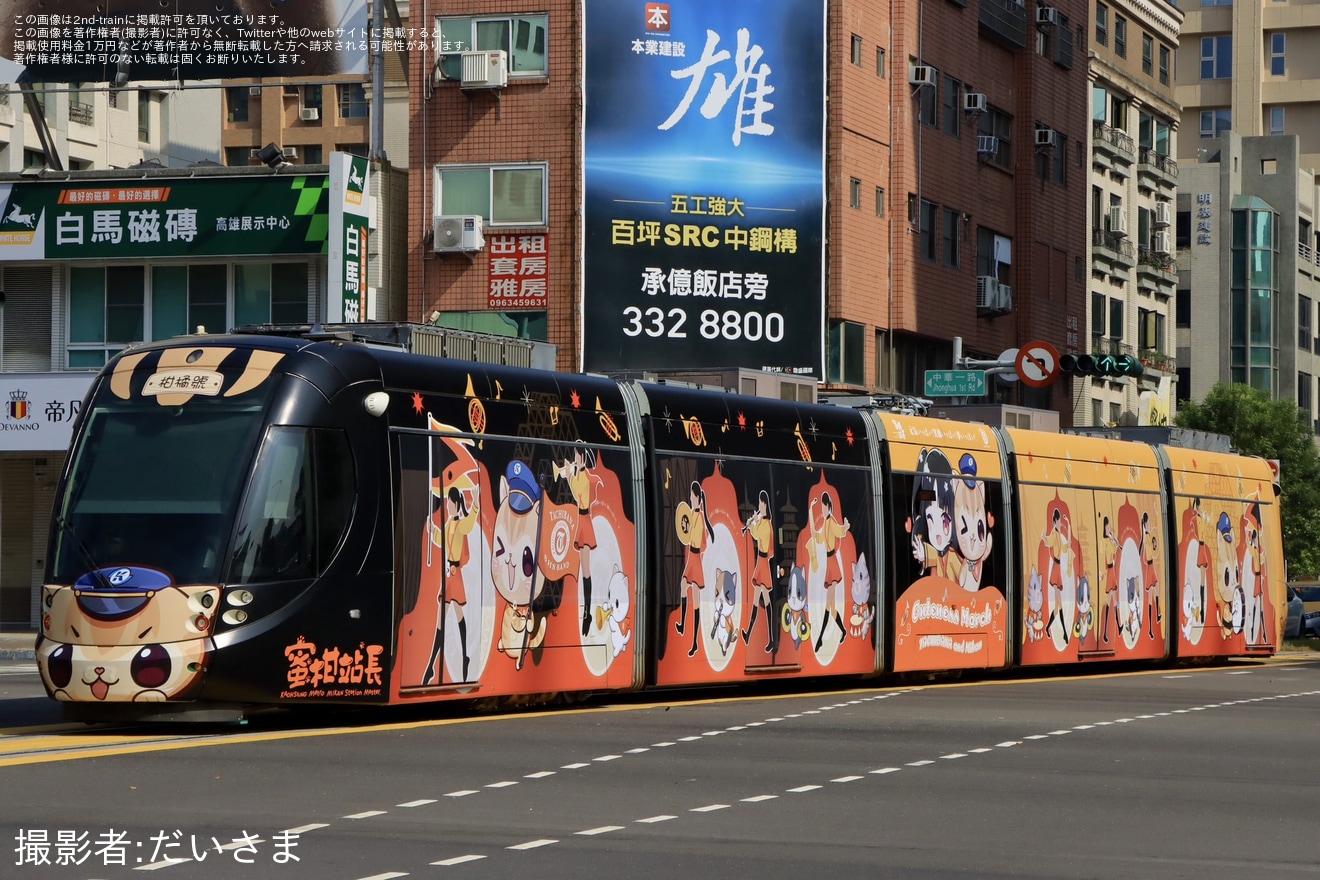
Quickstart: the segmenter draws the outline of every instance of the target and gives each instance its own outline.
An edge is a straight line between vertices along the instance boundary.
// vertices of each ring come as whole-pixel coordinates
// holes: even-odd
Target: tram
[[[795,678],[879,680],[902,673],[1269,655],[1279,648],[1285,604],[1278,485],[1268,462],[1252,457],[901,415],[873,409],[761,399],[673,384],[556,373],[428,357],[341,337],[239,332],[146,344],[117,355],[96,378],[78,419],[53,510],[36,654],[45,688],[76,719],[233,720],[266,708],[317,704],[401,705],[450,700],[504,701]]]

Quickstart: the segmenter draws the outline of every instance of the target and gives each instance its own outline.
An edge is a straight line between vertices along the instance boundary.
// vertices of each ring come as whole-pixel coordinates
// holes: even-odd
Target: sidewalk
[[[5,633],[0,633],[0,661],[34,661],[36,634],[32,632],[23,633],[19,632]]]

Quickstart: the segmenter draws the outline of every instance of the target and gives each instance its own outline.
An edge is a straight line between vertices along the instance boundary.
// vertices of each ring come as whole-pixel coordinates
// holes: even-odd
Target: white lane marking
[[[862,779],[865,777],[858,775],[849,775],[836,778],[829,780],[833,783],[846,783]]]
[[[798,787],[789,789],[786,791],[793,793],[803,793],[823,788],[819,785],[805,785]]]
[[[729,808],[730,804],[712,804],[704,806],[690,809],[689,812],[697,812],[701,813],[712,812]]]
[[[1028,735],[1023,738],[1026,740],[1040,740],[1048,738],[1048,734],[1034,734],[1032,735]]]
[[[403,808],[410,808],[422,806],[438,802],[434,799],[419,799],[395,805],[398,807]]]
[[[652,743],[652,747],[657,748],[661,748],[673,746],[676,743],[672,742],[660,742],[656,743]]]
[[[757,803],[773,799],[777,799],[778,795],[767,794],[765,795],[759,795],[741,799],[742,802],[753,803]]]
[[[504,788],[520,784],[516,781],[507,780],[489,784],[483,787],[494,789]]]
[[[688,742],[697,741],[702,738],[699,736],[688,736],[679,738],[678,742]]]
[[[386,872],[361,878],[358,880],[395,880],[398,878],[409,876],[408,872]]]
[[[990,748],[983,747],[981,748],[970,749],[968,753],[975,754],[981,754],[993,751],[994,750]]]
[[[896,767],[886,767],[869,771],[870,774],[881,775],[897,772],[902,768]]]
[[[163,868],[192,861],[191,859],[185,858],[168,858],[165,860],[135,867],[134,870],[139,871],[154,871]]]
[[[725,728],[726,732],[735,732],[745,730],[747,726],[738,725]]]
[[[370,810],[344,816],[340,818],[349,819],[363,819],[386,814],[387,811],[381,810]]]
[[[712,737],[720,735],[725,731],[719,730],[715,731],[707,731],[702,734],[703,737]]]
[[[312,823],[301,826],[287,829],[282,833],[289,834],[301,834],[327,827],[329,827],[329,823]]]
[[[652,824],[670,820],[677,818],[675,815],[658,815],[651,817],[635,820],[638,823]]]
[[[1049,732],[1049,734],[1054,736],[1070,734],[1073,731],[1065,729],[1060,729]]]
[[[1169,679],[1183,679],[1192,677],[1191,675],[1183,674],[1176,675],[1166,675],[1162,678]]]
[[[621,755],[610,754],[608,755],[599,756],[593,759],[594,762],[607,762],[619,759]]]
[[[1016,741],[1004,741],[995,745],[999,748],[1006,748],[1015,746],[1020,743]]]
[[[540,771],[528,774],[523,778],[534,779],[539,779],[548,777],[556,774],[557,771]]]
[[[962,758],[968,755],[965,753],[950,753],[952,754],[941,755],[940,758],[942,760],[950,760]]]
[[[478,793],[476,790],[458,790],[452,792],[446,793],[444,797],[456,798],[463,797]]]
[[[1230,671],[1225,674],[1232,675],[1247,675],[1252,674],[1252,670],[1240,670],[1236,671]]]
[[[624,826],[610,825],[579,831],[574,833],[579,836],[593,836],[623,829]]]
[[[929,765],[935,762],[932,760],[920,760],[912,762],[908,762],[907,766],[914,767],[919,767]]]
[[[583,763],[579,762],[577,763],[573,763],[566,765],[564,765],[560,768],[567,770],[580,769],[591,765],[588,763]]]
[[[542,847],[558,843],[557,839],[537,839],[511,846],[505,848],[509,850],[524,851]]]
[[[486,858],[486,855],[472,854],[459,856],[433,862],[429,864],[439,866],[452,866],[461,864]]]
[[[648,747],[639,747],[633,749],[627,750],[626,754],[638,754],[645,753],[651,749]]]

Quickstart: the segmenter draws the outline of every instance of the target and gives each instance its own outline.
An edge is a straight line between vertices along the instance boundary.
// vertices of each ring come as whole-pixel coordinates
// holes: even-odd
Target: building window
[[[918,121],[925,124],[937,127],[939,123],[938,112],[938,87],[934,85],[923,85],[916,88],[917,113]],[[912,63],[915,67],[918,63],[914,59]],[[938,82],[938,75],[935,81]]]
[[[1309,423],[1311,419],[1312,389],[1312,375],[1306,372],[1299,371],[1297,375],[1297,405]]]
[[[227,110],[227,122],[249,122],[249,100],[248,87],[243,87],[229,87],[225,89],[225,95]]]
[[[302,158],[302,164],[311,165],[324,164],[324,159],[323,146],[319,144],[313,144],[300,147],[300,151]]]
[[[1282,135],[1285,131],[1285,108],[1281,106],[1269,108],[1269,135]]]
[[[1272,209],[1258,198],[1251,196],[1245,208],[1234,208],[1232,217],[1231,288],[1228,319],[1231,328],[1229,374],[1231,381],[1245,384],[1269,394],[1275,385],[1277,335],[1273,304],[1278,290],[1277,267],[1279,245],[1276,234],[1276,218]]]
[[[1201,42],[1201,79],[1226,79],[1231,77],[1232,71],[1232,35],[1227,35],[1202,37]]]
[[[1142,41],[1142,71],[1147,75],[1152,75],[1154,67],[1154,47],[1153,38],[1148,34],[1143,34]]]
[[[1002,284],[1012,284],[1012,243],[1011,239],[984,227],[977,227],[976,275],[992,277]]]
[[[887,77],[886,52],[885,47],[877,47],[876,54],[876,73],[878,77],[883,78]]]
[[[876,216],[882,218],[886,216],[885,195],[885,190],[881,187],[876,187],[875,194],[875,208]]]
[[[1114,51],[1116,56],[1122,58],[1126,58],[1126,39],[1127,21],[1124,17],[1116,15],[1114,23]]]
[[[369,158],[369,148],[367,144],[358,143],[354,144],[341,144],[335,144],[335,150],[341,152],[349,153],[355,156],[365,158]]]
[[[1312,351],[1312,333],[1311,329],[1312,319],[1312,301],[1308,296],[1298,295],[1298,313],[1297,317],[1298,335],[1297,342],[1298,348],[1308,352]]]
[[[1191,328],[1191,290],[1186,288],[1177,289],[1176,297],[1175,314],[1175,325],[1179,328]]]
[[[1097,45],[1103,46],[1107,45],[1108,37],[1108,9],[1106,5],[1102,3],[1097,3],[1095,11],[1095,41]]]
[[[1231,128],[1231,111],[1226,108],[1211,110],[1202,110],[1200,114],[1200,138],[1216,138],[1220,136]]]
[[[959,265],[959,225],[961,221],[962,212],[945,207],[944,212],[943,243],[943,262],[945,266],[956,269]]]
[[[224,164],[231,167],[242,167],[250,165],[252,161],[251,156],[251,148],[247,147],[225,147],[224,152],[225,161]]]
[[[1109,338],[1121,341],[1124,335],[1124,300],[1119,298],[1110,298],[1108,303],[1109,307]]]
[[[978,135],[994,137],[995,151],[989,156],[988,161],[1007,169],[1012,169],[1012,138],[1013,120],[1011,116],[992,106],[986,112],[978,114]]]
[[[139,90],[137,94],[138,120],[138,141],[144,143],[149,143],[151,139],[151,114],[152,102],[151,93],[146,90]]]
[[[1232,0],[1201,0],[1200,5],[1204,7],[1207,6],[1232,6]]]
[[[1161,45],[1159,49],[1159,73],[1158,78],[1160,83],[1164,85],[1169,85],[1170,81],[1170,67],[1171,53],[1168,47]]]
[[[437,166],[434,173],[437,215],[457,215],[474,214],[482,216],[486,223],[493,226],[542,226],[547,224],[547,187],[548,167],[543,164],[522,166]]]
[[[862,37],[854,34],[851,38],[851,62],[856,66],[861,66],[862,62],[862,52],[863,44]]]
[[[1166,353],[1165,338],[1165,315],[1158,311],[1143,309],[1139,309],[1137,345],[1139,352],[1151,351],[1161,353]]]
[[[956,78],[945,76],[944,105],[944,126],[946,133],[956,137],[960,134],[960,123],[962,114],[963,84]]]
[[[369,115],[369,106],[364,86],[358,83],[337,85],[337,95],[338,111],[340,119],[366,119]]]
[[[827,382],[854,385],[865,385],[864,363],[865,359],[865,326],[859,323],[832,319],[829,324],[827,343]]]
[[[861,181],[856,178],[850,178],[849,187],[849,206],[852,208],[860,208],[861,198]]]
[[[321,85],[317,84],[315,85],[305,85],[301,87],[300,104],[300,109],[316,111],[317,118],[319,119],[323,104],[323,89]]]
[[[143,266],[112,266],[108,267],[74,267],[70,269],[69,288],[68,369],[80,369],[99,367],[129,344],[144,341],[145,301],[145,271]]]
[[[934,261],[938,259],[938,246],[935,229],[938,216],[938,208],[936,204],[922,199],[920,203],[919,232],[919,241],[920,255],[927,260]]]
[[[1061,186],[1067,186],[1068,142],[1067,136],[1056,131],[1056,144],[1053,157],[1053,181]]]
[[[1274,76],[1284,76],[1286,72],[1286,34],[1281,32],[1277,32],[1270,35],[1270,73]]]
[[[530,15],[513,17],[446,17],[438,19],[438,34],[435,54],[438,59],[441,78],[461,81],[462,73],[461,53],[465,51],[503,50],[507,53],[509,78],[546,76],[547,70],[548,15]]]
[[[1106,308],[1107,298],[1103,293],[1091,292],[1091,325],[1090,329],[1093,336],[1103,336],[1106,326]]]
[[[250,324],[301,324],[308,321],[308,266],[304,263],[268,263],[248,264],[233,265],[234,282],[233,299],[235,327]]]

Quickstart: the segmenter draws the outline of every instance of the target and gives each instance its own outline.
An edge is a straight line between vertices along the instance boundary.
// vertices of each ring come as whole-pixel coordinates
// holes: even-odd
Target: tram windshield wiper
[[[101,568],[96,562],[90,550],[78,533],[70,520],[65,517],[59,517],[56,521],[58,527],[61,532],[66,532],[72,539],[79,556],[101,589],[113,589],[113,586],[103,572]]]

